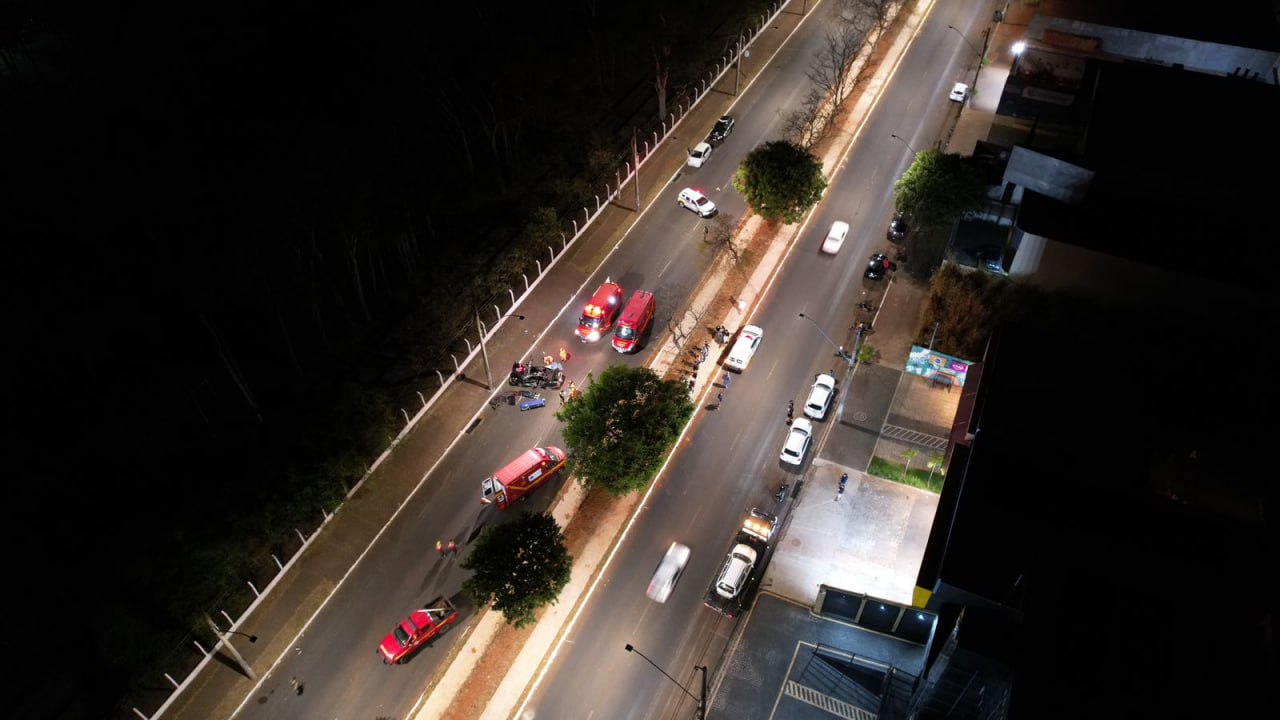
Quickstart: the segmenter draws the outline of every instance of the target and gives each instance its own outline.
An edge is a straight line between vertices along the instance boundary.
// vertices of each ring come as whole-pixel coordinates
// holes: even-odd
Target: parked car
[[[872,255],[869,261],[868,266],[864,272],[864,277],[871,280],[880,280],[889,272],[896,271],[896,264],[889,260],[885,254],[881,253],[877,253]]]
[[[812,439],[812,424],[807,420],[801,418],[793,420],[789,427],[780,458],[784,463],[797,466],[801,465]]]
[[[708,142],[701,142],[688,152],[687,161],[688,166],[696,168],[702,167],[705,162],[713,154],[713,148]]]
[[[709,142],[718,144],[724,140],[732,132],[735,122],[734,118],[726,115],[719,118],[708,137]]]
[[[823,420],[828,411],[835,393],[836,380],[832,374],[820,374],[816,376],[809,395],[804,405],[803,410],[804,415],[819,421]]]
[[[949,99],[954,102],[964,103],[968,96],[969,87],[966,83],[958,82],[953,85],[953,87],[949,94]]]
[[[904,214],[899,212],[895,214],[888,227],[887,234],[887,238],[892,242],[899,243],[905,240],[909,229]]]
[[[659,603],[665,603],[676,584],[690,556],[691,552],[687,546],[673,542],[670,546],[653,575],[647,589],[646,594],[649,598]]]
[[[704,218],[712,217],[717,211],[715,204],[698,188],[686,188],[681,190],[678,196],[678,205],[698,214]]]
[[[837,254],[841,248],[849,229],[848,223],[841,221],[836,221],[832,225],[822,245],[822,252],[829,254]]]
[[[762,339],[763,333],[762,328],[752,325],[748,325],[742,329],[725,362],[725,366],[729,369],[741,372],[747,367],[755,353]]]

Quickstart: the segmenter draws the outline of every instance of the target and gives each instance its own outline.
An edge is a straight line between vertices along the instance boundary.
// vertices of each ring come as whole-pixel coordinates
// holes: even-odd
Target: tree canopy
[[[926,150],[917,154],[913,163],[895,184],[895,208],[911,218],[911,224],[920,229],[947,227],[966,212],[980,208],[985,200],[988,189],[980,168],[974,164],[971,158],[955,154],[945,154],[935,150]]]
[[[475,573],[464,583],[463,590],[478,603],[502,612],[507,622],[517,628],[522,628],[536,621],[535,611],[548,604],[554,603],[570,578],[573,558],[569,555],[562,530],[550,515],[525,512],[512,522],[488,526],[478,539],[472,552],[460,566]]]
[[[588,488],[600,487],[617,497],[645,487],[651,480],[694,409],[685,384],[661,379],[649,369],[615,365],[604,370],[579,397],[563,404],[556,417],[565,422],[564,437],[568,450],[567,470]]]
[[[743,195],[754,212],[769,220],[782,220],[787,223],[797,223],[809,209],[819,201],[827,185],[820,162],[812,155],[795,144],[785,141],[773,141],[757,147],[745,158],[733,177],[733,187]]]

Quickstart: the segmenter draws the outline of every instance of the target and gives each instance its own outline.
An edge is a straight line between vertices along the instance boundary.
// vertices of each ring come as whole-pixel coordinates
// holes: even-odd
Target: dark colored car
[[[908,231],[908,227],[904,215],[896,212],[888,227],[887,234],[888,240],[896,243],[901,242],[906,238]]]
[[[734,118],[726,115],[719,118],[708,137],[710,143],[717,144],[723,141],[732,131],[735,122]]]
[[[877,253],[872,255],[869,261],[868,266],[864,273],[864,277],[871,280],[880,280],[889,272],[896,271],[896,264],[889,260],[885,254],[881,253]]]

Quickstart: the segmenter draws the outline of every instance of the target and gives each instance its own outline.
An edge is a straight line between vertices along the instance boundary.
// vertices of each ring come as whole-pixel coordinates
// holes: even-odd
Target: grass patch
[[[904,484],[937,494],[941,491],[945,477],[941,471],[933,471],[932,475],[927,467],[913,467],[904,474],[904,464],[894,463],[877,456],[873,458],[867,472],[871,475],[892,481]]]

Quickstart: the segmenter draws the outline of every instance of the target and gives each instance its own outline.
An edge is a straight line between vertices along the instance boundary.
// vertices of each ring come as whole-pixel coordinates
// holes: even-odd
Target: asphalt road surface
[[[760,349],[746,372],[733,378],[720,411],[704,410],[678,451],[565,644],[526,708],[529,718],[667,718],[692,716],[695,701],[641,658],[624,650],[629,643],[696,695],[701,681],[694,666],[707,665],[713,677],[735,623],[704,607],[701,600],[720,568],[739,524],[752,507],[774,510],[773,494],[784,480],[793,485],[800,476],[779,461],[787,400],[802,404],[815,374],[835,369],[838,380],[845,381],[844,365],[812,323],[798,317],[802,311],[836,342],[850,348],[853,310],[868,288],[861,273],[870,254],[886,247],[885,230],[892,213],[892,185],[914,156],[893,134],[905,137],[916,150],[932,147],[953,111],[945,95],[967,66],[971,50],[947,26],[970,27],[989,9],[984,3],[936,7],[881,98],[819,208],[810,221],[751,320],[766,331]],[[824,41],[826,15],[836,9],[832,2],[819,7],[790,40],[773,69],[734,110],[743,133],[762,140],[779,137],[784,109],[791,107],[810,60]],[[668,545],[677,540],[693,551],[680,582],[664,605],[645,597],[646,584]],[[837,256],[818,253],[827,230],[836,219],[851,223],[850,233]],[[815,441],[800,471],[807,469],[834,420],[834,408],[825,423],[815,423]],[[710,167],[738,157],[713,156]]]
[[[958,77],[969,50],[946,26],[965,27],[988,7],[968,1],[963,8],[935,9],[832,188],[753,320],[766,330],[761,349],[744,375],[735,376],[720,412],[703,411],[665,476],[530,706],[536,718],[668,717],[692,701],[639,657],[622,649],[630,642],[688,687],[697,689],[694,664],[716,664],[734,622],[702,607],[702,596],[721,563],[737,526],[752,506],[773,509],[773,494],[781,480],[799,478],[779,462],[786,400],[802,401],[814,374],[840,365],[814,326],[796,316],[803,311],[833,337],[845,337],[852,306],[861,296],[865,258],[882,244],[891,209],[891,184],[912,157],[890,134],[906,136],[918,150],[941,132],[947,113],[946,91]],[[314,617],[296,644],[279,659],[272,675],[298,681],[248,699],[238,718],[357,717],[406,717],[457,636],[445,634],[398,667],[383,666],[376,645],[399,618],[441,594],[453,597],[466,617],[475,613],[459,592],[466,573],[456,565],[480,530],[524,510],[544,511],[559,487],[544,487],[527,502],[503,513],[479,503],[480,480],[530,446],[562,445],[554,391],[545,391],[550,409],[521,413],[514,408],[478,406],[480,422],[432,467],[414,467],[404,458],[393,459],[398,471],[421,475],[420,486]],[[658,296],[655,338],[686,302],[714,255],[702,238],[704,220],[676,205],[676,193],[684,186],[700,186],[725,214],[741,218],[747,207],[729,183],[738,162],[757,144],[780,137],[783,120],[808,89],[805,73],[826,37],[824,22],[836,3],[822,3],[733,109],[736,129],[701,169],[684,168],[669,180],[669,190],[646,211],[623,243],[595,258],[578,251],[567,262],[600,270],[570,294],[551,281],[536,291],[529,304],[561,308],[553,324],[527,347],[531,359],[564,346],[573,353],[567,372],[575,382],[614,363],[640,364],[647,353],[623,357],[602,342],[586,346],[573,337],[580,309],[606,275],[629,292],[645,288]],[[694,549],[682,580],[664,606],[648,601],[643,591],[658,560],[673,539]],[[838,218],[853,226],[839,256],[821,256],[816,252],[828,226]],[[438,557],[433,547],[439,539],[458,541],[465,549],[456,557]],[[501,384],[514,357],[490,357],[495,381]],[[820,424],[804,468],[821,446],[827,425]]]

